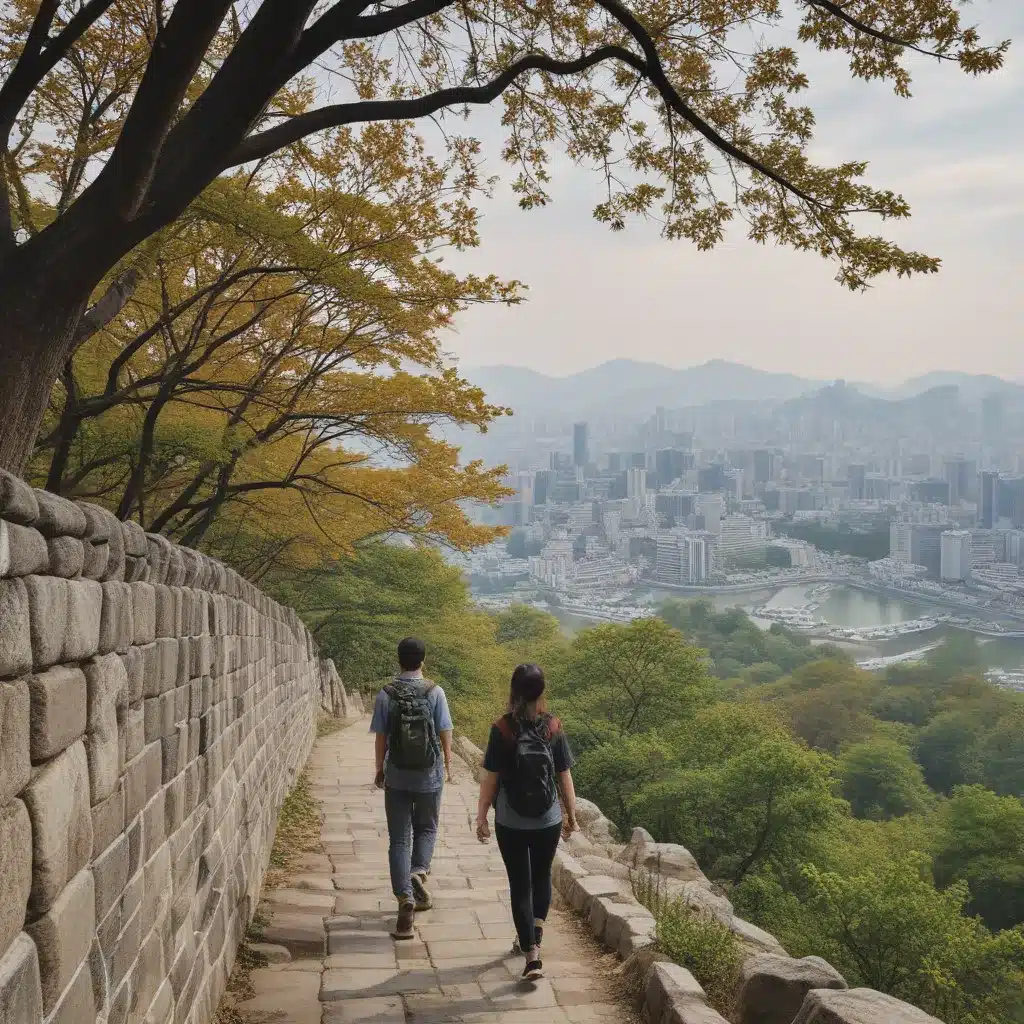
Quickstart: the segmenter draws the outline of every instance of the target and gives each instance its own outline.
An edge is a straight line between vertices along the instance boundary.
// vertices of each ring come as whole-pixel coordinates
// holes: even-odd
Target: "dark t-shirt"
[[[508,802],[504,781],[515,769],[515,748],[496,725],[492,725],[483,763],[484,769],[499,774],[499,788],[495,811],[495,822],[509,828],[522,830],[547,828],[562,822],[561,803],[556,799],[550,809],[539,818],[528,818],[515,811]],[[570,770],[574,762],[567,738],[561,727],[549,740],[556,774]]]

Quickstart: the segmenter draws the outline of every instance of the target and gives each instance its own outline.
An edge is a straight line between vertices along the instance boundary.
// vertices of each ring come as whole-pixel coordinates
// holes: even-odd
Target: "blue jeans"
[[[411,874],[429,872],[437,834],[442,790],[424,793],[385,788],[385,810],[389,835],[389,862],[391,882],[394,894],[400,901],[413,899]]]

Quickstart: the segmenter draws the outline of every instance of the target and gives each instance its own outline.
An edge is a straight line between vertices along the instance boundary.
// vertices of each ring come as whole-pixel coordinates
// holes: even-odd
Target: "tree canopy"
[[[429,430],[442,421],[482,429],[504,411],[443,364],[439,339],[457,311],[477,302],[518,301],[518,286],[492,277],[457,276],[435,261],[435,253],[477,241],[470,186],[450,181],[450,168],[434,163],[408,125],[392,124],[334,132],[316,151],[286,152],[270,171],[219,179],[176,222],[146,243],[135,289],[116,317],[80,346],[63,370],[32,465],[51,491],[99,501],[143,526],[194,546],[205,538],[206,546],[256,578],[272,566],[332,559],[360,538],[387,531],[434,536],[461,548],[489,539],[493,531],[470,526],[457,503],[465,499],[492,501],[502,494],[499,468],[459,465],[458,452]]]
[[[803,98],[810,85],[794,46],[744,34],[743,29],[766,24],[790,30],[804,46],[845,53],[855,78],[886,80],[900,96],[910,95],[909,54],[927,51],[973,75],[999,68],[1006,44],[986,45],[954,0],[874,0],[842,5],[828,0],[713,2],[590,0],[575,5],[408,0],[394,3],[302,0],[153,0],[13,0],[4,7],[0,56],[0,277],[6,324],[0,355],[0,466],[23,469],[54,383],[78,344],[119,309],[134,286],[133,249],[178,218],[215,178],[235,168],[251,169],[290,145],[317,146],[320,133],[350,125],[438,116],[450,110],[445,137],[475,175],[479,145],[459,132],[457,114],[467,106],[502,100],[506,139],[501,156],[517,170],[513,185],[527,209],[548,202],[550,169],[557,151],[597,171],[605,189],[594,215],[616,229],[638,214],[659,217],[666,235],[711,248],[738,219],[755,242],[777,242],[832,259],[841,282],[858,289],[880,273],[932,272],[939,261],[856,228],[858,213],[901,219],[910,211],[901,195],[867,184],[863,160],[822,167],[808,157],[815,117]]]

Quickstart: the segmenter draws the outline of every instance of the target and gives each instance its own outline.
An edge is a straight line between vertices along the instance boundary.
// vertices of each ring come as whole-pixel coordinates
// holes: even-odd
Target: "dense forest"
[[[599,804],[623,832],[641,824],[659,839],[686,845],[744,916],[775,934],[793,955],[819,954],[830,960],[852,983],[874,987],[908,1000],[952,1024],[1001,1024],[1024,1021],[1024,701],[985,682],[973,639],[953,640],[921,664],[892,667],[885,673],[862,672],[836,648],[816,646],[778,626],[762,632],[738,609],[717,613],[708,602],[666,602],[657,618],[587,629],[567,640],[552,617],[523,605],[493,616],[475,609],[460,575],[431,552],[369,544],[335,570],[289,583],[283,598],[298,605],[349,683],[371,690],[392,672],[394,642],[413,631],[427,640],[429,674],[447,687],[458,727],[479,741],[503,707],[511,668],[521,660],[538,660],[549,675],[552,703],[572,737],[579,791]]]

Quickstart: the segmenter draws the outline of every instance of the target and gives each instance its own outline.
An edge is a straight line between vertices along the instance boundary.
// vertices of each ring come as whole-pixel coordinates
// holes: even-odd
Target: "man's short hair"
[[[403,671],[413,671],[420,668],[425,660],[426,648],[423,641],[414,637],[406,637],[399,642],[397,650],[399,665]]]

